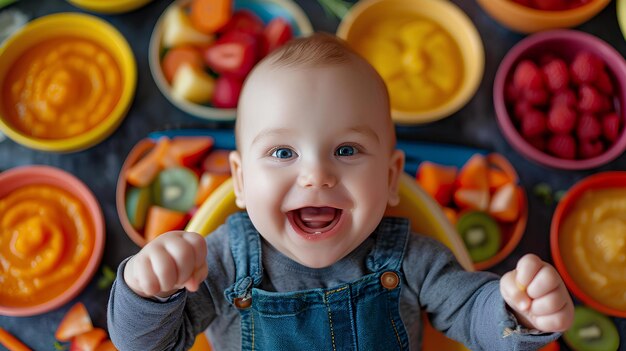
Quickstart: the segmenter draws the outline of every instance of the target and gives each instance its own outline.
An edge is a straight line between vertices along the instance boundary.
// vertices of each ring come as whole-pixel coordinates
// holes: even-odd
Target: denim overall
[[[227,300],[240,311],[243,350],[408,350],[408,337],[399,312],[399,297],[403,277],[400,269],[409,233],[407,221],[399,218],[385,218],[377,229],[376,241],[373,249],[368,256],[366,264],[370,273],[355,281],[326,289],[312,289],[285,293],[264,291],[258,288],[262,280],[263,272],[261,257],[261,239],[245,213],[229,217],[229,240],[236,268],[236,282],[224,292]]]

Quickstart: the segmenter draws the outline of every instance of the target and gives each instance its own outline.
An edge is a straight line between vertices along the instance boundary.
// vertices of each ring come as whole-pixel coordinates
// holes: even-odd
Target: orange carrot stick
[[[0,328],[0,343],[4,346],[10,351],[32,351],[30,349],[14,336],[1,327]]]

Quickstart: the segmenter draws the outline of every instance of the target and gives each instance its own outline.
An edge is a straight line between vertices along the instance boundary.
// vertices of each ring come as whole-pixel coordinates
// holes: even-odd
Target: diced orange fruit
[[[417,172],[417,180],[424,190],[432,196],[440,205],[445,206],[450,203],[455,184],[457,172],[457,168],[452,166],[446,166],[427,161],[423,161],[420,165]]]
[[[165,168],[180,166],[190,167],[199,162],[203,155],[207,153],[210,150],[214,143],[213,138],[206,136],[180,136],[172,139],[169,147],[165,155],[160,161],[162,167]]]
[[[170,145],[170,140],[166,137],[159,139],[155,147],[135,164],[129,168],[126,178],[129,184],[138,187],[143,187],[149,185],[162,168],[160,160],[164,157]]]
[[[486,158],[482,155],[477,153],[472,156],[463,166],[459,172],[457,182],[458,180],[459,187],[464,188],[483,189],[488,190],[488,164]]]
[[[204,172],[200,178],[198,190],[196,194],[195,205],[200,206],[209,196],[215,189],[225,181],[230,178],[230,174],[221,174],[206,172]]]
[[[505,222],[513,222],[519,217],[520,209],[519,191],[518,187],[512,183],[508,183],[496,190],[489,205],[488,213],[498,220]]]
[[[514,180],[507,174],[503,171],[497,168],[489,167],[487,176],[490,192],[493,192],[499,188],[505,185],[505,184],[514,183]]]
[[[108,336],[105,330],[101,328],[95,328],[89,331],[78,335],[73,338],[71,346],[69,351],[95,351],[96,349]]]
[[[174,230],[183,229],[183,228],[187,221],[188,217],[186,213],[167,209],[159,206],[151,206],[148,212],[144,234],[147,241],[149,241],[166,232]]]
[[[111,340],[105,340],[104,342],[99,345],[98,346],[95,351],[117,351],[117,350]]]
[[[489,204],[489,192],[487,188],[482,189],[474,188],[458,188],[454,193],[454,201],[457,206],[461,209],[468,209],[484,211],[488,210]]]
[[[450,222],[451,224],[455,225],[458,219],[458,215],[457,211],[449,207],[443,207],[442,209],[444,214]]]
[[[189,14],[192,25],[198,30],[206,34],[210,34],[215,32],[227,23],[232,14],[232,0],[192,0]]]
[[[93,329],[93,325],[87,310],[85,306],[82,302],[78,302],[70,308],[70,309],[63,318],[56,330],[55,334],[55,338],[60,341],[68,341],[73,337],[89,331]]]

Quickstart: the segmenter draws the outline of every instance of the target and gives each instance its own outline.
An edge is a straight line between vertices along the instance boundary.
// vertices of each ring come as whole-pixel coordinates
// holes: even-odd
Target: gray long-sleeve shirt
[[[407,282],[401,289],[400,310],[402,319],[408,332],[411,350],[421,350],[422,329],[421,312],[426,312],[434,327],[442,331],[448,336],[463,343],[472,350],[534,350],[559,336],[555,333],[540,335],[523,331],[508,311],[500,294],[498,276],[485,272],[465,272],[448,249],[436,240],[412,233],[407,246],[402,267]],[[235,282],[235,267],[229,244],[227,225],[223,225],[207,237],[209,275],[196,293],[181,292],[165,303],[140,297],[130,290],[122,278],[125,261],[120,265],[117,279],[113,286],[108,307],[108,327],[111,338],[119,350],[182,350],[190,347],[196,335],[206,329],[208,336],[216,350],[241,350],[241,343],[239,311],[227,302],[223,291]],[[309,268],[289,259],[262,239],[262,261],[265,275],[260,289],[281,292],[331,287],[355,280],[368,273],[365,261],[375,242],[374,235],[386,235],[375,232],[353,252],[332,266],[320,269]]]

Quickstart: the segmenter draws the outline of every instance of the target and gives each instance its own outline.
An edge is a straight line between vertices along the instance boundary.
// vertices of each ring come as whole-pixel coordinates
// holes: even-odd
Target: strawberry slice
[[[197,164],[200,160],[212,147],[214,143],[213,138],[206,136],[179,136],[173,138],[168,149],[163,157],[159,161],[161,166],[164,168],[179,166],[184,166],[190,168]]]
[[[101,328],[95,328],[89,331],[78,335],[74,337],[70,346],[70,351],[95,351],[100,344],[107,338],[107,334],[105,330]]]
[[[233,31],[240,31],[249,33],[255,35],[259,35],[263,32],[264,24],[262,20],[254,13],[248,10],[236,10],[232,15],[228,22],[218,31],[221,33],[225,33]]]
[[[217,73],[242,78],[248,74],[254,65],[256,60],[256,50],[253,43],[242,40],[234,41],[217,43],[205,49],[203,55],[204,60],[208,67]]]
[[[262,56],[265,56],[284,44],[288,41],[293,38],[293,30],[289,22],[285,19],[281,17],[277,17],[272,19],[264,29],[263,34],[263,45]]]
[[[73,337],[92,330],[93,329],[93,325],[87,310],[85,306],[81,301],[72,306],[63,318],[58,327],[55,333],[55,338],[60,341],[68,341]]]
[[[243,82],[241,78],[224,75],[216,79],[216,84],[212,102],[213,106],[220,108],[233,108],[237,106],[238,100],[243,86]]]

